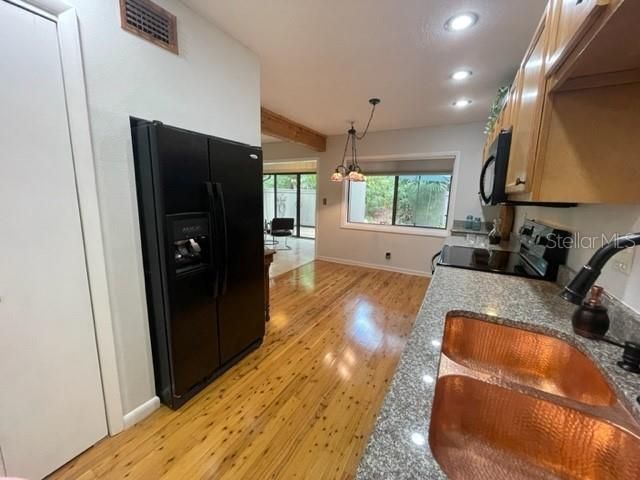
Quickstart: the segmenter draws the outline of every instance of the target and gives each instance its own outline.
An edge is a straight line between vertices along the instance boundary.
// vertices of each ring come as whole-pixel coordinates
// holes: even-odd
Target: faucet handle
[[[618,366],[622,368],[627,371],[634,373],[640,373],[640,344],[628,341],[624,343],[623,359],[618,362]]]
[[[592,306],[602,306],[602,297],[604,292],[604,288],[597,285],[595,285],[590,288],[589,298],[586,303]]]

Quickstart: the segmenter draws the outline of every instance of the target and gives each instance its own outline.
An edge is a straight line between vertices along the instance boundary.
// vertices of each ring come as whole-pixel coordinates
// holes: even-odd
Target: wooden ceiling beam
[[[261,126],[262,134],[278,138],[287,141],[299,144],[306,146],[315,151],[320,152],[326,151],[326,136],[305,126],[284,117],[261,106]]]

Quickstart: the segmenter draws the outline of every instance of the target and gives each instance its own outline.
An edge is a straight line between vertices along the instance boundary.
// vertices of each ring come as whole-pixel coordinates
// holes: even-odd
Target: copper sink
[[[540,390],[591,405],[613,405],[616,400],[615,394],[596,366],[582,353],[570,345],[554,337],[465,316],[452,316],[446,319],[442,348],[442,353],[455,362],[477,371],[499,376],[503,379],[530,386]]]
[[[495,323],[468,315],[452,314],[446,320],[438,378],[434,395],[429,434],[429,442],[433,455],[449,478],[481,480],[520,479],[587,479],[640,480],[640,426],[621,402],[598,369],[586,356],[570,345],[553,337]]]
[[[437,384],[432,413],[429,440],[433,454],[449,478],[482,480],[509,479],[604,479],[619,480],[640,478],[640,439],[608,422],[551,402],[465,376],[451,375],[440,378]]]

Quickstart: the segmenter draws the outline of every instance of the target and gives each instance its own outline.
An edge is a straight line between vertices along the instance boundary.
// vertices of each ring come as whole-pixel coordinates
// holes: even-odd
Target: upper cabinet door
[[[511,119],[514,126],[507,175],[506,192],[511,193],[529,192],[531,188],[531,180],[536,153],[536,149],[545,92],[544,57],[546,37],[545,18],[537,29],[533,42],[528,51],[516,80]]]
[[[549,47],[547,57],[547,77],[556,72],[570,53],[600,14],[606,9],[611,0],[551,0],[550,5],[550,26]]]
[[[514,109],[516,90],[516,85],[515,80],[506,96],[506,97],[501,115],[499,120],[500,124],[500,130],[509,129],[513,127],[513,121]]]

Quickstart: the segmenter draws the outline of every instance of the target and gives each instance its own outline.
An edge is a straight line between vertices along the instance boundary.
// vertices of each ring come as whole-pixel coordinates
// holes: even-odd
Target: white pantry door
[[[32,479],[41,478],[106,436],[107,428],[86,266],[56,29],[54,22],[0,0],[0,462],[7,474]]]

